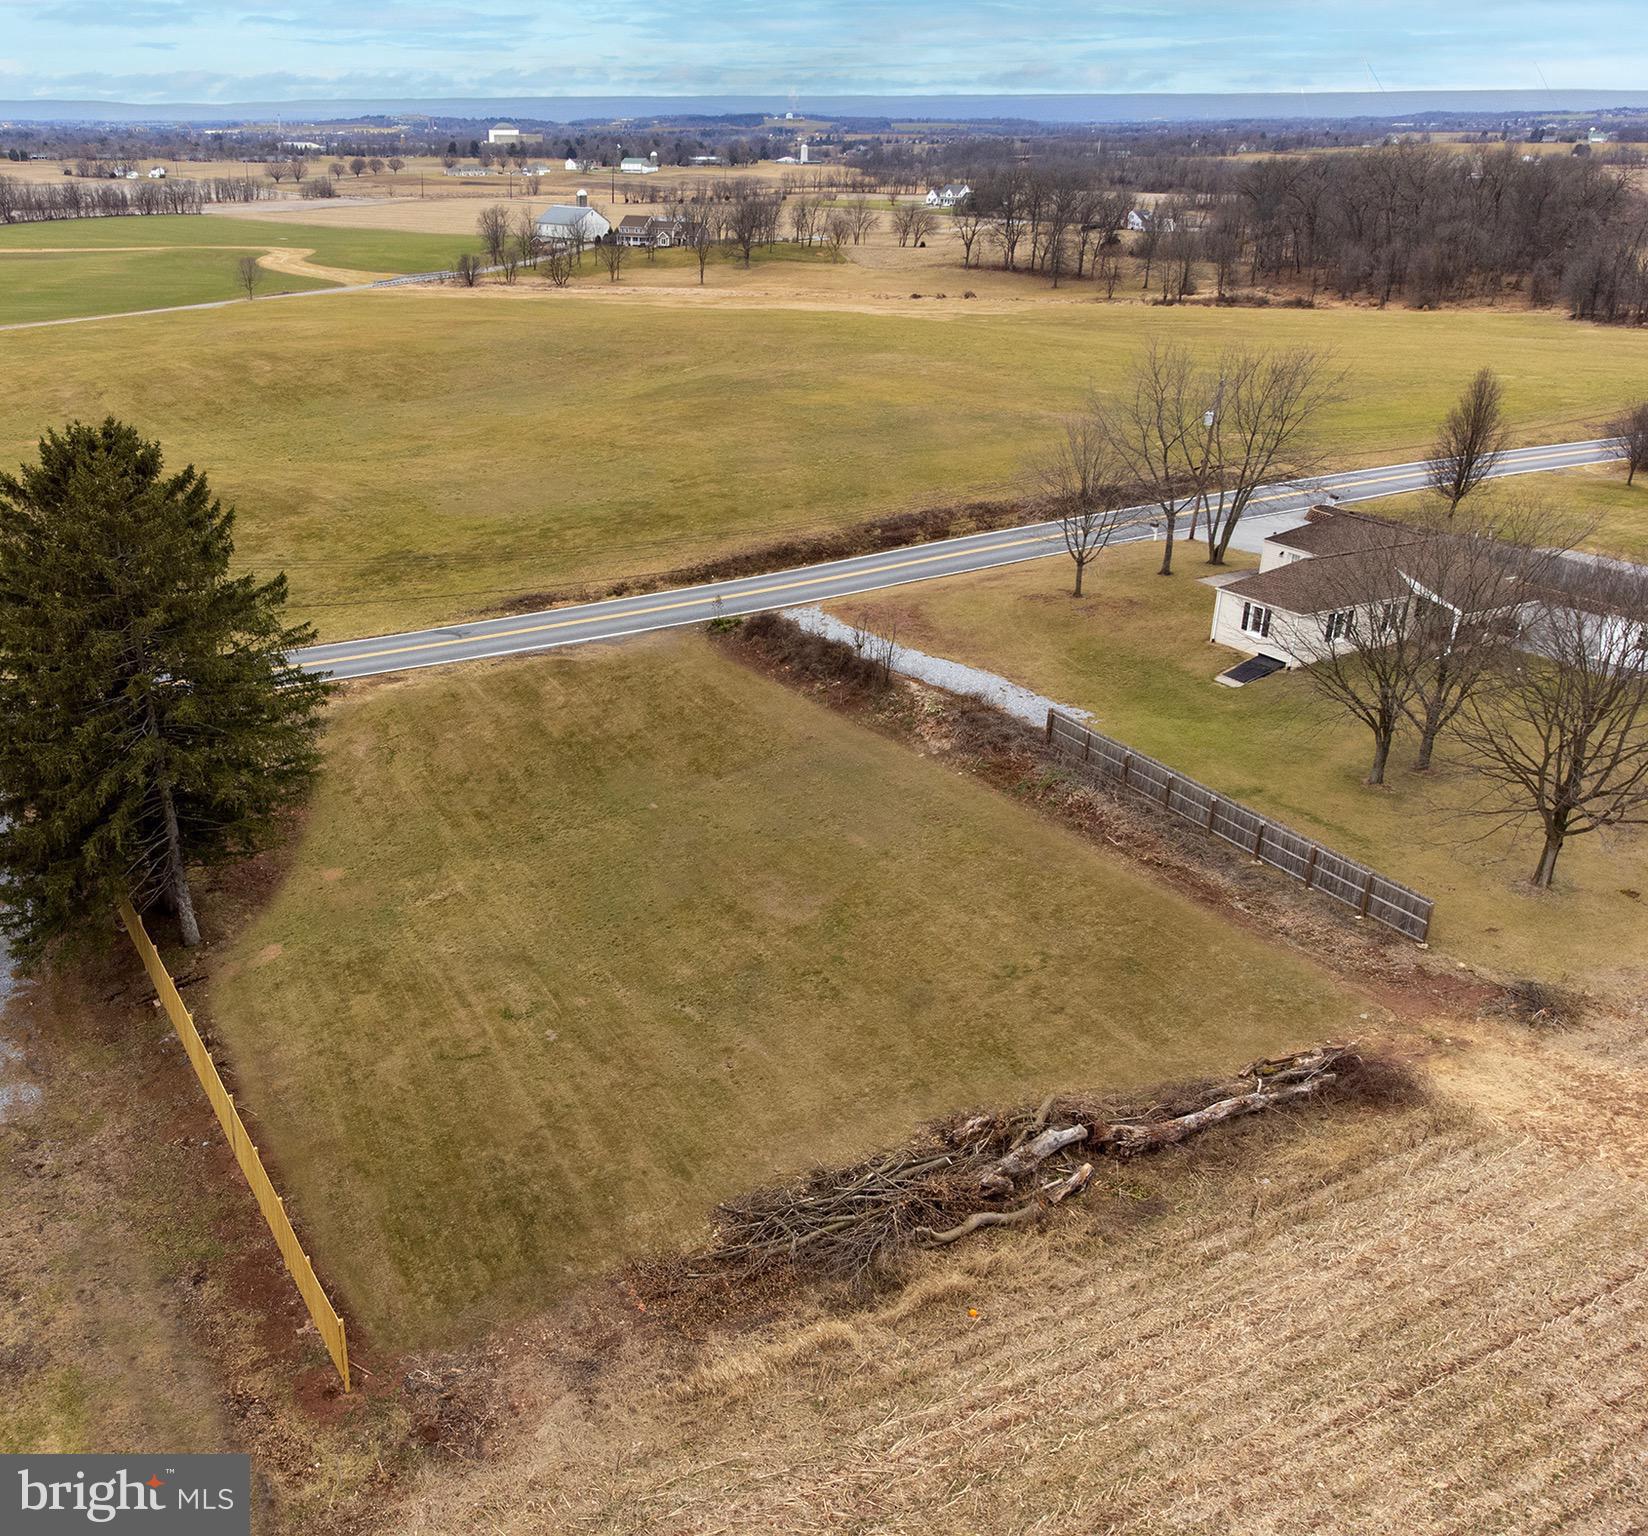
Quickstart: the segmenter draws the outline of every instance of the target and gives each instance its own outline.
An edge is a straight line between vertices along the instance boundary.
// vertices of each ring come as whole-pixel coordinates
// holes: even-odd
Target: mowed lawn
[[[1522,502],[1536,502],[1557,511],[1589,531],[1581,546],[1638,562],[1648,562],[1648,474],[1638,473],[1633,484],[1627,486],[1624,466],[1606,465],[1557,472],[1510,477],[1474,492],[1464,507],[1492,509]],[[1388,516],[1408,517],[1438,506],[1436,499],[1425,493],[1412,493],[1358,504],[1361,508]]]
[[[289,877],[213,978],[208,1010],[323,1273],[378,1342],[411,1345],[451,1340],[534,1306],[631,1254],[700,1237],[716,1200],[824,1159],[848,1158],[905,1135],[922,1118],[970,1106],[1034,1100],[1056,1086],[1105,1089],[1228,1068],[1259,1053],[1356,1030],[1362,1001],[1315,970],[1008,801],[737,665],[697,633],[406,678],[350,692],[334,706],[324,776]]]
[[[237,258],[248,251],[153,248],[135,251],[96,250],[68,253],[0,250],[0,324],[53,319],[103,312],[110,303],[137,310],[245,297],[236,272]],[[336,286],[322,278],[268,271],[257,289],[259,297]]]
[[[1026,467],[1090,386],[1111,387],[1149,338],[1177,339],[1207,352],[1233,341],[1330,344],[1352,372],[1348,394],[1325,424],[1329,456],[1338,465],[1411,459],[1422,453],[1438,419],[1476,368],[1490,362],[1503,374],[1518,436],[1531,442],[1587,435],[1648,377],[1648,331],[1582,326],[1549,314],[1173,309],[1077,303],[977,310],[958,300],[920,311],[628,301],[603,294],[373,293],[125,320],[6,336],[7,391],[0,403],[0,462],[16,461],[49,424],[115,412],[162,439],[175,463],[194,461],[241,510],[236,542],[247,565],[289,570],[296,607],[333,637],[444,621],[568,582],[649,572],[782,533],[842,526],[891,509],[1018,493]],[[295,226],[259,223],[258,239],[299,238]]]
[[[1424,776],[1411,773],[1412,740],[1399,738],[1385,789],[1365,786],[1372,739],[1364,727],[1323,704],[1302,674],[1282,674],[1237,691],[1215,685],[1212,679],[1240,656],[1208,642],[1214,594],[1196,578],[1207,573],[1205,546],[1182,546],[1174,578],[1159,578],[1160,547],[1136,543],[1110,551],[1089,569],[1085,598],[1069,597],[1070,563],[1061,556],[976,576],[934,582],[833,606],[847,616],[869,603],[897,607],[906,644],[997,671],[1058,701],[1095,712],[1097,728],[1425,893],[1438,903],[1430,941],[1444,950],[1509,974],[1595,985],[1615,978],[1640,986],[1648,953],[1648,836],[1640,829],[1576,837],[1563,852],[1556,889],[1538,894],[1526,884],[1539,852],[1531,831],[1521,839],[1461,813],[1481,796],[1479,780],[1446,761]],[[1231,555],[1231,568],[1255,567],[1256,557]],[[1445,737],[1438,757],[1453,751]]]
[[[460,252],[479,248],[475,238],[219,217],[214,215],[162,215],[27,223],[0,228],[0,324],[106,314],[241,297],[236,268],[240,255],[275,251],[309,252],[314,264],[369,274],[396,274],[448,267]],[[267,270],[257,292],[264,295],[335,286],[324,278]]]

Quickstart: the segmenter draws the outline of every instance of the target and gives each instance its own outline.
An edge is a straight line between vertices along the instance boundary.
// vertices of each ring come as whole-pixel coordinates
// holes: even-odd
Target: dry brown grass
[[[1453,1092],[1405,1110],[1344,1109],[1258,1123],[1174,1157],[1113,1172],[1058,1225],[932,1261],[906,1291],[859,1315],[796,1319],[712,1351],[685,1372],[663,1366],[659,1341],[638,1329],[596,1361],[551,1333],[509,1384],[528,1429],[489,1467],[461,1481],[429,1477],[385,1521],[398,1536],[433,1536],[453,1530],[702,1533],[726,1531],[1416,1533],[1630,1532],[1648,1494],[1644,1338],[1648,1336],[1648,1220],[1638,1176],[1619,1167],[1643,1151],[1640,1130],[1605,1135],[1602,1147],[1542,1131],[1523,1103],[1496,1125]],[[1445,1047],[1449,1084],[1462,1086],[1507,1050],[1541,1052],[1547,1096],[1604,1073],[1625,1087],[1641,1039],[1529,1044],[1495,1028],[1475,1048]]]

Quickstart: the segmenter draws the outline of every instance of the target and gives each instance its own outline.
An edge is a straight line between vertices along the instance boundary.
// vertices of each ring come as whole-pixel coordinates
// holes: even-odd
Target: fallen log
[[[1067,1147],[1085,1140],[1089,1134],[1088,1126],[1076,1125],[1044,1130],[1023,1145],[1007,1153],[980,1176],[980,1187],[988,1193],[1004,1194],[1011,1191],[1023,1177],[1048,1158]]]
[[[1213,1125],[1274,1106],[1279,1103],[1313,1094],[1337,1080],[1337,1073],[1320,1073],[1306,1081],[1274,1087],[1262,1087],[1247,1094],[1226,1098],[1199,1110],[1166,1120],[1132,1120],[1116,1122],[1099,1129],[1094,1137],[1094,1145],[1115,1155],[1125,1157],[1179,1142]]]

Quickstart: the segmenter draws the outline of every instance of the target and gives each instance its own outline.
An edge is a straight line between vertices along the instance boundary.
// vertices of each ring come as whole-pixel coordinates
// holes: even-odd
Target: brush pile
[[[834,1280],[864,1279],[908,1248],[945,1246],[982,1229],[1032,1222],[1087,1187],[1097,1158],[1127,1159],[1184,1141],[1218,1123],[1349,1088],[1365,1070],[1363,1060],[1351,1046],[1328,1045],[1253,1063],[1230,1079],[1189,1085],[1131,1112],[1101,1101],[1053,1096],[1037,1107],[1000,1115],[974,1114],[931,1125],[908,1147],[847,1168],[822,1169],[791,1185],[761,1190],[718,1208],[713,1241],[702,1257],[722,1271],[749,1275],[781,1265]]]

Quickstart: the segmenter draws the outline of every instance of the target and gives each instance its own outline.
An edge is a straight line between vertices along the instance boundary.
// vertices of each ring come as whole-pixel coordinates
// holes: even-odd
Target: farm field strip
[[[195,462],[238,509],[237,547],[244,570],[286,569],[297,612],[318,622],[325,638],[402,631],[484,613],[524,594],[668,568],[785,536],[820,533],[901,509],[1021,494],[1028,464],[1088,390],[1119,380],[1131,354],[1155,336],[1204,350],[1243,340],[1336,345],[1355,361],[1359,388],[1324,421],[1323,439],[1343,466],[1416,459],[1451,397],[1483,360],[1502,369],[1519,441],[1588,436],[1648,369],[1648,335],[1580,326],[1548,316],[1207,311],[1085,305],[977,314],[959,305],[927,314],[601,303],[421,292],[334,295],[327,304],[240,304],[209,313],[104,322],[91,349],[70,328],[11,333],[5,343],[11,391],[0,405],[0,462],[21,458],[47,425],[114,412],[162,440],[173,462]]]

